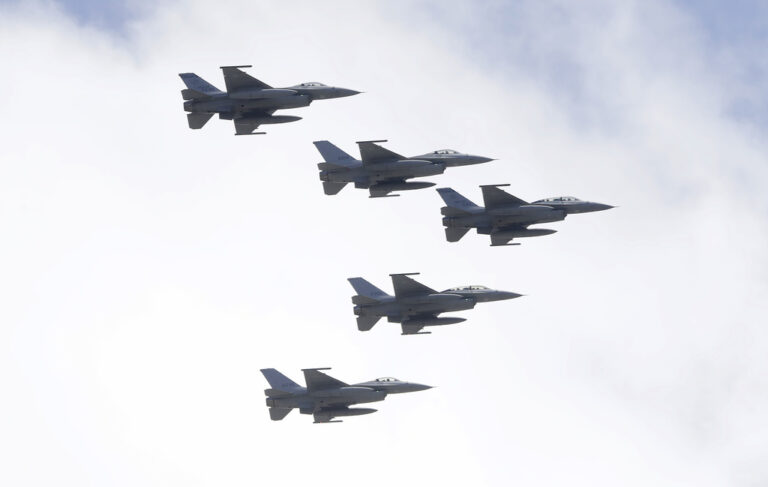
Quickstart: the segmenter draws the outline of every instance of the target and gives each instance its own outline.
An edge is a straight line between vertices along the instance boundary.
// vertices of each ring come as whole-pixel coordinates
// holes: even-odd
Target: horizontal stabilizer
[[[187,115],[189,127],[192,129],[199,129],[203,127],[213,115],[213,113],[188,113]]]
[[[347,183],[343,182],[339,183],[340,182],[334,182],[324,181],[323,183],[324,193],[327,195],[336,195],[345,187]]]
[[[363,331],[367,331],[371,330],[376,323],[381,319],[381,316],[359,316],[357,319],[358,330]]]
[[[288,408],[282,408],[270,407],[269,412],[271,420],[276,421],[282,420],[284,418],[290,413],[292,409]]]
[[[381,302],[380,300],[365,296],[360,295],[356,295],[352,297],[352,303],[356,305],[368,305],[377,304]]]
[[[210,98],[210,95],[194,90],[190,89],[182,89],[181,92],[183,100],[192,100]]]
[[[468,227],[449,227],[445,229],[446,238],[448,242],[457,242],[471,229]]]
[[[333,163],[327,162],[322,162],[317,164],[318,169],[322,171],[337,171],[341,170],[348,169],[348,166]]]

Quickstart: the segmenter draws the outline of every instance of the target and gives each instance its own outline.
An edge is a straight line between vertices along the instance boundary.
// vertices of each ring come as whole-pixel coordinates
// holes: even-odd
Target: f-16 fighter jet
[[[302,387],[275,369],[261,369],[271,388],[265,390],[266,401],[272,421],[282,420],[292,409],[299,408],[300,414],[313,414],[315,423],[342,422],[332,420],[336,417],[354,416],[373,413],[377,409],[367,408],[349,408],[350,405],[382,401],[390,394],[413,392],[430,389],[431,386],[414,383],[405,382],[389,377],[351,385],[336,379],[320,371],[329,368],[303,369],[306,387]]]
[[[272,115],[276,110],[303,107],[308,106],[314,100],[344,97],[360,93],[353,90],[328,86],[315,82],[309,82],[285,88],[275,88],[245,73],[240,68],[252,66],[221,66],[227,91],[223,92],[193,73],[184,73],[178,74],[188,88],[181,91],[188,120],[190,129],[201,129],[214,114],[218,114],[220,119],[233,120],[237,135],[260,134],[265,132],[254,132],[261,124],[273,124],[297,121],[302,117],[287,115]]]
[[[447,241],[452,242],[459,241],[471,228],[475,228],[478,234],[486,234],[491,236],[491,246],[518,245],[508,243],[514,238],[542,236],[555,233],[556,230],[538,228],[530,229],[529,225],[563,220],[569,214],[599,211],[614,208],[609,205],[585,201],[572,197],[556,197],[543,199],[529,203],[498,188],[509,184],[481,185],[485,207],[480,207],[450,188],[442,188],[436,189],[446,204],[441,210]]]
[[[437,150],[433,152],[413,157],[406,157],[376,145],[387,140],[357,142],[361,159],[357,160],[328,141],[315,141],[315,146],[326,161],[318,164],[325,194],[334,195],[338,193],[349,183],[354,183],[356,188],[369,189],[370,197],[399,196],[388,194],[393,191],[412,190],[435,186],[430,182],[406,182],[407,179],[442,174],[447,167],[453,167],[477,164],[492,161],[491,158],[461,153],[449,149]]]
[[[440,313],[473,309],[476,303],[510,299],[520,297],[517,293],[495,290],[482,286],[468,286],[456,287],[440,292],[426,286],[409,277],[418,273],[391,274],[395,295],[391,296],[362,278],[358,277],[347,279],[358,294],[352,298],[359,331],[368,331],[383,317],[387,317],[389,322],[401,323],[402,335],[421,334],[430,334],[421,331],[423,327],[453,324],[463,322],[466,318],[452,317],[438,317]]]

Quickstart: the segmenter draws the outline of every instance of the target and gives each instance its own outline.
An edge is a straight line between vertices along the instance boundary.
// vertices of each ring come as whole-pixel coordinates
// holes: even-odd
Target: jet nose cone
[[[498,291],[499,298],[497,299],[504,300],[518,298],[524,295],[521,294],[512,292],[500,291],[499,293]]]
[[[493,161],[498,159],[480,156],[476,156],[475,158],[478,164],[479,163],[484,163]]]
[[[614,208],[614,206],[598,203],[594,203],[593,206],[593,211],[601,211],[610,209]]]
[[[342,88],[335,88],[334,93],[336,97],[346,97],[356,95],[361,93],[363,93],[358,91],[350,89]]]
[[[432,386],[422,384],[414,383],[409,383],[409,391],[413,392],[427,390],[433,388]]]

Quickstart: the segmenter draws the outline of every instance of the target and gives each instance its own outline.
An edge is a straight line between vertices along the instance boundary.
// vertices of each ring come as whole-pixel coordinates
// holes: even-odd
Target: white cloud
[[[524,4],[515,29],[503,33],[510,64],[503,69],[486,67],[459,34],[438,24],[414,23],[405,9],[355,2],[270,4],[232,1],[214,8],[206,2],[161,5],[152,17],[130,26],[131,43],[75,26],[44,3],[6,9],[0,20],[0,55],[9,68],[0,79],[6,116],[0,120],[0,207],[1,376],[7,398],[0,407],[4,485],[252,485],[256,483],[371,484],[409,483],[574,485],[758,485],[765,482],[766,316],[765,144],[724,112],[732,96],[708,69],[694,23],[664,3],[594,4],[580,12],[568,3],[553,4],[569,24],[559,31],[538,3]],[[571,217],[550,237],[526,240],[520,248],[489,248],[485,238],[469,234],[459,245],[443,242],[438,198],[431,189],[376,201],[353,189],[325,198],[316,176],[314,140],[329,139],[352,152],[355,140],[390,138],[389,148],[410,155],[445,146],[500,158],[482,167],[457,169],[433,180],[479,200],[478,184],[510,182],[512,193],[530,199],[564,193],[621,206],[606,213]],[[176,72],[193,71],[221,86],[218,65],[253,63],[252,74],[278,86],[313,80],[367,91],[356,97],[319,103],[297,112],[299,123],[267,127],[267,136],[233,137],[230,124],[214,120],[199,133],[186,129]],[[490,304],[464,314],[470,320],[425,337],[400,337],[395,326],[382,323],[365,335],[356,331],[345,278],[359,274],[388,289],[387,273],[421,271],[424,282],[437,288],[472,282],[528,294],[519,300]],[[333,374],[350,382],[388,374],[438,386],[433,391],[389,398],[376,414],[327,428],[294,413],[280,424],[268,421],[258,368],[275,367],[298,379],[300,367],[333,366]],[[569,99],[540,78],[538,68],[556,73],[560,59],[578,67],[579,96]],[[463,9],[464,15],[482,25],[486,9]],[[551,52],[534,68],[521,55]]]

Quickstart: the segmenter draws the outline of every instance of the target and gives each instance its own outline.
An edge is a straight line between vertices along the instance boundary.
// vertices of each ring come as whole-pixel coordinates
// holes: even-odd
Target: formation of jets
[[[356,95],[359,91],[311,82],[276,89],[241,70],[252,66],[222,66],[226,91],[222,91],[193,73],[179,74],[186,87],[181,92],[190,129],[200,129],[216,114],[220,119],[233,121],[236,135],[264,134],[256,131],[260,125],[299,121],[301,117],[290,115],[275,115],[276,110],[306,107],[314,101]],[[398,196],[395,192],[435,187],[434,182],[410,180],[443,174],[447,168],[491,162],[492,158],[444,149],[410,157],[406,157],[381,146],[386,140],[357,141],[360,157],[356,159],[329,141],[321,140],[313,143],[324,160],[318,164],[319,176],[325,195],[337,195],[348,183],[359,189],[367,189],[371,198]],[[492,246],[520,245],[512,239],[553,234],[555,230],[530,226],[564,220],[570,214],[607,210],[614,206],[566,197],[555,197],[527,202],[501,189],[507,184],[481,185],[484,206],[480,207],[450,187],[436,189],[446,206],[440,208],[447,242],[458,242],[471,229],[490,238]],[[383,318],[400,325],[402,335],[430,334],[423,328],[464,322],[465,318],[439,315],[473,309],[476,304],[518,298],[521,294],[474,285],[454,287],[443,291],[437,291],[415,280],[412,273],[390,274],[395,295],[390,295],[361,277],[348,278],[356,294],[352,297],[358,330],[368,332]],[[390,394],[420,391],[432,388],[422,384],[400,381],[390,377],[349,385],[324,373],[327,368],[302,369],[306,386],[301,386],[273,368],[260,370],[270,386],[265,392],[270,418],[275,421],[283,420],[293,409],[313,416],[315,423],[341,422],[334,418],[371,414],[377,409],[350,406],[382,401]]]

